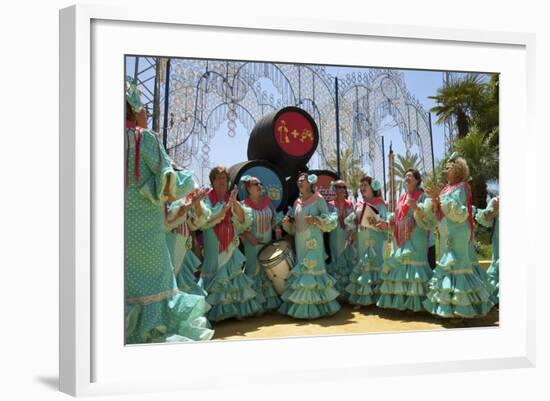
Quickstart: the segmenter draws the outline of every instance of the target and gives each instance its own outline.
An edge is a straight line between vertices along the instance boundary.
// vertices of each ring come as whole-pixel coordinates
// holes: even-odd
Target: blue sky
[[[238,123],[235,137],[230,139],[227,135],[227,127],[223,123],[210,144],[210,160],[216,165],[224,165],[229,166],[247,160],[246,153],[246,145],[248,141],[248,133],[243,126]],[[428,98],[436,94],[438,88],[443,85],[443,73],[439,71],[399,70],[403,72],[407,89],[424,107],[426,111],[435,105],[434,101]],[[435,123],[436,117],[432,112],[432,126],[434,153],[436,161],[444,157],[444,127]],[[395,153],[405,154],[405,147],[401,139],[398,128],[390,128],[383,132],[387,154],[391,141]],[[343,79],[344,75],[352,70],[356,71],[360,68],[328,67],[328,72]],[[134,58],[129,57],[126,64],[127,74],[133,76],[134,68]]]

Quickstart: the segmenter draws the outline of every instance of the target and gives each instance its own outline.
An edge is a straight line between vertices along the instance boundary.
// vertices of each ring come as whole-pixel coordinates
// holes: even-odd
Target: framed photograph
[[[534,245],[518,231],[535,231],[535,212],[528,204],[534,195],[535,135],[532,125],[534,90],[534,36],[526,34],[409,27],[340,21],[264,18],[227,19],[222,15],[184,15],[176,10],[143,10],[97,6],[74,6],[60,11],[60,390],[73,395],[84,395],[235,387],[243,375],[257,383],[353,378],[357,380],[379,376],[529,367],[534,366]],[[351,286],[351,300],[341,301],[336,290],[304,295],[298,291],[288,293],[286,276],[297,262],[306,270],[336,261],[329,236],[320,232],[345,227],[344,213],[322,214],[312,223],[320,233],[299,241],[301,210],[308,206],[308,188],[319,187],[311,199],[337,199],[343,187],[351,205],[363,203],[367,213],[355,215],[356,231],[344,245],[373,248],[374,240],[360,236],[368,226],[391,239],[381,252],[394,257],[414,233],[399,215],[400,205],[421,204],[418,193],[410,204],[407,192],[409,167],[420,173],[430,199],[443,199],[450,189],[434,192],[442,168],[450,187],[454,189],[450,164],[465,156],[471,171],[462,178],[464,188],[475,188],[481,178],[484,196],[468,201],[481,210],[487,200],[498,197],[502,267],[499,272],[499,300],[474,302],[481,317],[448,324],[454,313],[443,310],[445,302],[408,314],[387,306],[353,300],[364,299],[365,289]],[[128,245],[151,216],[132,201],[132,189],[155,205],[155,216],[165,216],[160,232],[183,236],[189,253],[195,252],[196,270],[176,282],[182,291],[209,303],[189,330],[157,324],[154,330],[139,332],[147,307],[159,299],[134,295],[128,264],[148,258],[171,258],[175,282],[184,257],[163,248],[164,256],[156,255],[152,233],[131,250]],[[226,239],[222,224],[244,225],[246,210],[255,210],[254,193],[260,188],[273,213],[280,212],[290,239],[284,245],[268,237],[255,258],[262,267],[281,316],[244,304],[229,313],[223,287],[209,270],[208,249],[216,249],[216,263],[223,265],[235,255],[224,256],[228,248],[247,256],[252,224]],[[445,113],[442,89],[467,82],[484,92],[483,119],[469,111],[470,128]],[[479,135],[490,154],[481,168],[467,156],[467,146],[458,140]],[[435,229],[444,213],[431,206],[439,265],[454,242]],[[193,209],[188,225],[171,225],[171,201]],[[222,210],[216,223],[187,233],[205,204],[210,221]],[[139,148],[153,152],[160,179],[145,177],[149,154],[143,154],[141,172]],[[210,191],[171,193],[186,177]],[[233,290],[254,294],[253,277],[245,276]],[[463,221],[473,239],[475,208],[466,207]],[[326,305],[298,308],[296,299],[328,299]],[[344,294],[349,282],[338,286],[329,275],[320,280]],[[488,241],[486,259],[490,259],[492,229],[478,234]],[[170,283],[150,291],[168,299]],[[216,179],[223,177],[227,199],[217,193]],[[263,140],[264,132],[274,133],[271,151]],[[383,212],[367,192],[379,193]],[[139,282],[138,286],[158,286],[154,279]],[[182,294],[183,310],[193,302]],[[359,189],[366,175],[369,190]],[[310,256],[327,251],[329,259]],[[422,232],[426,243],[431,229]]]

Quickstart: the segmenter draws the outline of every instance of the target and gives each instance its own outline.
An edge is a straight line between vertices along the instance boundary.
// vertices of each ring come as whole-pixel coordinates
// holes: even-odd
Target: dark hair
[[[372,184],[373,178],[365,175],[360,179],[360,183],[367,182],[371,188],[372,189]],[[382,197],[380,188],[379,190],[371,190],[373,191],[373,196],[376,197]]]
[[[312,193],[315,192],[315,184],[310,184],[308,180],[308,178],[309,174],[306,172],[300,172],[297,178],[297,182],[301,177],[305,177],[306,182],[310,185],[310,188]]]
[[[225,174],[227,178],[228,183],[230,179],[228,168],[221,166],[216,166],[211,170],[209,174],[209,179],[212,186],[217,175],[220,175]]]
[[[131,106],[127,100],[125,105],[126,111],[126,120],[129,121],[135,122],[137,119],[136,113],[133,110]]]
[[[422,180],[422,178],[418,170],[417,170],[413,168],[410,168],[405,171],[405,175],[409,172],[411,172],[416,180],[418,181],[417,183],[417,187],[420,187]]]
[[[341,179],[339,179],[335,181],[334,180],[333,184],[335,187],[338,186],[342,186],[346,189],[345,198],[346,199],[348,199],[347,185],[345,181]],[[335,189],[336,191],[336,188]]]

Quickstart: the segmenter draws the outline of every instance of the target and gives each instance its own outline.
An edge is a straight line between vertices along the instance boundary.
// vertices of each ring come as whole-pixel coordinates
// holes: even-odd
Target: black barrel
[[[319,133],[317,125],[312,117],[305,111],[296,107],[286,107],[263,116],[250,132],[247,154],[249,160],[259,159],[268,161],[279,167],[285,177],[295,175],[299,171],[307,170],[306,166],[318,146],[319,138]]]
[[[262,182],[265,193],[268,195],[277,211],[283,210],[287,204],[288,197],[287,184],[286,180],[277,167],[265,160],[252,160],[235,164],[229,168],[231,187],[234,185],[239,185],[240,178],[244,175],[248,175],[256,177]],[[239,187],[238,199],[243,201],[245,194],[245,189]]]

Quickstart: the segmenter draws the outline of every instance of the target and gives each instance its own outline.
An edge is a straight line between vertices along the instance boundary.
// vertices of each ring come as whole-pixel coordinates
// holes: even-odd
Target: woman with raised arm
[[[253,287],[254,282],[243,270],[246,259],[239,249],[239,235],[248,229],[252,223],[252,214],[250,208],[241,204],[237,199],[237,188],[235,187],[229,193],[229,171],[224,167],[219,166],[212,169],[209,176],[212,187],[204,201],[205,206],[210,213],[209,220],[202,226],[204,242],[204,261],[201,273],[208,296],[207,300],[212,307],[207,316],[210,321],[218,321],[234,317],[240,319],[257,313],[262,308],[257,301],[257,294]]]
[[[423,305],[430,313],[447,318],[470,318],[486,315],[494,304],[485,285],[474,271],[472,258],[470,252],[470,242],[473,238],[472,192],[467,182],[469,174],[469,169],[466,161],[456,153],[453,153],[448,160],[444,170],[448,184],[439,192],[436,188],[425,188],[433,203],[432,210],[439,223],[440,241],[441,245],[439,261],[429,284],[429,291]]]
[[[354,211],[352,202],[348,200],[347,185],[343,180],[337,180],[331,184],[336,193],[336,198],[328,203],[329,210],[337,215],[337,228],[330,232],[330,241],[331,261],[327,266],[327,270],[330,275],[336,279],[336,289],[340,292],[341,298],[345,298],[344,290],[349,283],[349,277],[354,266],[354,261],[355,253],[352,245],[353,239],[353,230],[345,224],[345,218]]]
[[[282,297],[283,303],[278,310],[283,314],[302,319],[312,319],[332,315],[339,311],[340,305],[336,299],[340,293],[334,288],[336,280],[327,273],[325,264],[326,254],[323,241],[323,232],[329,232],[336,228],[337,220],[336,215],[330,213],[326,202],[320,193],[315,191],[317,176],[313,174],[300,173],[297,183],[300,195],[283,220],[283,228],[289,233],[295,235],[296,262],[285,285]]]
[[[125,315],[126,319],[125,332],[126,343],[132,344],[152,342],[175,341],[205,340],[212,339],[213,331],[209,329],[205,315],[209,308],[204,296],[187,294],[178,289],[170,256],[166,243],[164,207],[165,203],[185,196],[194,190],[195,186],[191,172],[175,171],[172,167],[172,162],[160,143],[156,134],[146,128],[145,111],[141,105],[139,92],[134,82],[127,81],[126,93],[125,168],[125,292],[126,302]]]
[[[427,198],[420,186],[421,182],[421,176],[418,170],[411,168],[405,171],[404,181],[406,185],[406,192],[399,197],[394,217],[390,220],[393,228],[393,250],[391,255],[386,259],[382,273],[382,283],[380,287],[380,296],[377,302],[377,307],[412,311],[416,312],[424,310],[423,302],[426,298],[428,282],[433,274],[428,262],[429,233],[435,224],[435,219],[429,220],[429,214],[423,213],[425,209],[431,207],[431,202],[426,202]]]
[[[202,201],[205,197],[208,191],[207,189],[201,189],[193,192],[188,195],[173,202],[167,202],[165,205],[165,227],[167,231],[166,238],[167,244],[173,265],[177,283],[180,290],[190,294],[207,295],[201,279],[197,281],[196,274],[201,263],[200,259],[196,256],[192,249],[192,245],[193,239],[192,232],[201,228],[208,221],[209,213]]]

